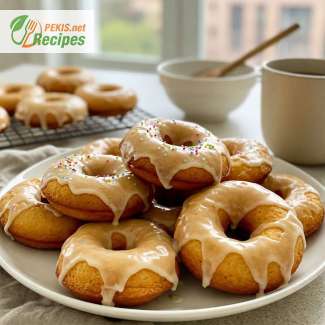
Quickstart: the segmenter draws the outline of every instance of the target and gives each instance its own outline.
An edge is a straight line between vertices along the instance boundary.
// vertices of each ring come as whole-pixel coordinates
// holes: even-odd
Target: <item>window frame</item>
[[[96,68],[121,69],[137,71],[144,71],[151,72],[155,70],[158,63],[165,60],[177,57],[196,57],[201,55],[203,47],[203,41],[201,36],[203,4],[201,0],[162,0],[162,36],[160,57],[156,59],[139,55],[124,56],[105,53],[87,54],[66,54],[62,55],[59,64],[74,64],[88,66]],[[75,0],[67,2],[60,0],[60,9],[95,9],[93,4],[98,5],[97,1],[91,2],[84,0]],[[55,59],[51,60],[55,63]]]

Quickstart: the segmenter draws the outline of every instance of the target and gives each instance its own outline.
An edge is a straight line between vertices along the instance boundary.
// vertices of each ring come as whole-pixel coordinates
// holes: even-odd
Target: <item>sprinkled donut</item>
[[[82,155],[76,154],[64,158],[50,167],[43,177],[42,182],[42,192],[53,207],[64,214],[70,216],[83,220],[92,221],[113,221],[114,225],[121,219],[130,217],[146,210],[150,207],[150,203],[152,199],[152,192],[151,187],[143,182],[128,171],[124,166],[121,158],[116,156],[106,155]]]
[[[120,151],[119,147],[121,140],[120,138],[102,138],[104,139],[99,139],[88,144],[81,148],[81,152],[87,154],[92,154],[109,155],[120,156]]]
[[[224,180],[240,180],[253,182],[258,183],[262,182],[265,178],[272,170],[272,161],[271,156],[266,147],[258,142],[254,140],[238,138],[226,138],[221,140],[226,146],[229,151],[230,155],[231,163],[230,173],[224,177]]]
[[[0,132],[3,132],[10,124],[10,118],[6,110],[2,107],[0,107]]]
[[[169,290],[176,289],[178,281],[178,267],[172,241],[167,234],[152,223],[144,220],[130,220],[123,222],[116,226],[106,223],[87,224],[78,229],[78,231],[65,242],[58,260],[56,274],[61,284],[83,300],[109,305],[126,306],[134,306],[147,303]]]
[[[257,184],[243,181],[226,181],[202,191],[186,200],[176,226],[174,237],[183,262],[192,274],[202,281],[203,288],[209,286],[227,292],[239,294],[258,294],[278,288],[282,284],[287,283],[300,264],[305,249],[305,238],[302,225],[293,209],[279,196]],[[245,239],[229,238],[226,234],[230,228],[236,229],[241,236],[245,233]]]
[[[308,236],[310,235],[320,228],[324,218],[324,208],[319,194],[311,185],[307,184],[302,180],[294,176],[286,175],[274,175],[270,174],[266,179],[262,185],[268,189],[280,195],[291,207],[295,209],[297,216],[302,223],[304,228],[305,235]]]
[[[196,124],[182,121],[161,119],[148,119],[139,123],[130,130],[122,140],[120,148],[122,157],[125,163],[132,172],[144,180],[157,186],[161,186],[167,189],[173,188],[183,190],[187,190],[198,189],[219,182],[221,178],[228,173],[230,164],[228,151],[225,146],[220,140],[207,130]]]
[[[134,91],[115,84],[87,84],[80,87],[76,90],[76,94],[82,98],[87,102],[90,114],[108,116],[121,115],[125,114],[131,110],[136,106],[137,102],[137,97]]]
[[[72,66],[64,66],[62,67],[54,68],[50,68],[45,71],[41,73],[37,80],[37,84],[41,86],[48,92],[61,92],[74,93],[77,88],[82,85],[88,83],[94,82],[94,77],[88,72],[78,67]]]
[[[65,240],[72,234],[73,234],[80,225],[80,221],[64,216],[56,211],[47,203],[43,202],[41,197],[40,182],[39,178],[23,181],[23,182],[15,186],[0,199],[0,222],[6,234],[19,242],[30,247],[46,249],[60,248]]]
[[[38,86],[30,84],[18,83],[13,83],[11,84],[7,84],[0,87],[0,106],[6,109],[9,114],[13,115],[16,109],[18,103],[23,99],[28,96],[40,95],[44,93],[44,89]]]
[[[24,122],[24,124],[30,127],[42,127],[43,129],[52,128],[57,128],[61,127],[65,124],[81,121],[87,118],[88,112],[86,103],[80,98],[74,95],[59,93],[47,93],[37,96],[31,96],[26,98],[19,103],[16,110],[15,117],[19,120]]]

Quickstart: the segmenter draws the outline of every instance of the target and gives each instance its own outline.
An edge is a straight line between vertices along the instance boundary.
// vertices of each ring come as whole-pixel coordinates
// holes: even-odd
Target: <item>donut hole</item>
[[[102,84],[104,85],[99,85],[98,90],[102,92],[109,92],[117,90],[119,90],[121,87],[117,85],[109,84]]]
[[[230,226],[226,229],[225,233],[228,238],[234,239],[240,241],[246,241],[250,239],[250,237],[251,233],[245,229],[238,227],[234,228]]]
[[[75,74],[80,72],[80,69],[76,67],[60,67],[62,68],[58,68],[58,70],[59,74],[64,75]]]
[[[94,159],[90,159],[90,161],[86,162],[84,168],[83,166],[83,171],[87,176],[102,177],[114,176],[118,173],[122,166],[122,164],[120,160],[116,159],[103,159],[99,157],[94,157]],[[114,158],[118,158],[116,157],[114,156]]]
[[[22,89],[22,87],[17,85],[12,85],[14,86],[10,86],[6,89],[6,93],[11,94],[17,93],[21,91]]]
[[[190,126],[181,124],[176,124],[172,122],[166,122],[159,126],[159,130],[162,141],[171,145],[185,147],[190,147],[198,145],[202,139],[203,135],[199,132],[198,132]]]
[[[122,234],[118,232],[113,232],[111,235],[110,241],[108,243],[107,247],[104,247],[107,249],[117,251],[119,251],[128,250],[126,237]],[[130,247],[129,248],[130,250]]]

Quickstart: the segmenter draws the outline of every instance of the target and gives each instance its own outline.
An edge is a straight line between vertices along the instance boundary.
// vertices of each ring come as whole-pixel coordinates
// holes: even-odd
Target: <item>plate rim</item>
[[[325,269],[325,260],[316,268],[310,273],[297,282],[289,286],[286,286],[279,290],[258,298],[233,304],[221,306],[194,309],[172,310],[152,310],[114,307],[95,304],[88,302],[56,292],[30,279],[6,261],[4,257],[0,254],[0,266],[10,275],[24,286],[46,298],[66,306],[93,314],[128,320],[169,322],[180,321],[189,321],[216,318],[232,315],[247,311],[253,310],[280,300],[296,292],[307,285],[319,276]],[[0,192],[0,196],[5,192],[12,187],[16,180],[37,167],[37,166],[53,160],[59,159],[67,155],[77,152],[80,149],[72,149],[47,158],[27,168],[11,179],[8,183]],[[273,157],[273,160],[297,170],[300,174],[309,179],[325,192],[325,186],[311,175],[299,168],[277,157]]]

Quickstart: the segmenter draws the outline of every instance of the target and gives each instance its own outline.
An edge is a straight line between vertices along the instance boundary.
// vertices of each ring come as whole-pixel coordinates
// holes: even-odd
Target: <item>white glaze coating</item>
[[[32,207],[37,206],[41,206],[50,211],[56,216],[61,216],[61,214],[53,209],[52,209],[50,205],[41,201],[41,196],[40,179],[32,179],[30,180],[24,181],[15,186],[7,193],[1,198],[0,203],[0,217],[7,211],[9,212],[7,220],[5,225],[4,230],[7,235],[11,237],[9,230],[10,227],[18,215],[19,215],[24,211]]]
[[[174,291],[178,283],[178,279],[175,262],[176,256],[171,239],[167,234],[152,223],[144,220],[130,220],[121,223],[116,226],[107,223],[87,224],[79,228],[64,244],[62,248],[61,255],[63,258],[61,271],[59,275],[59,282],[63,284],[64,279],[70,269],[79,262],[85,261],[89,265],[97,269],[101,276],[103,281],[102,292],[102,303],[108,305],[112,305],[114,294],[123,291],[128,279],[134,274],[144,269],[148,269],[167,279],[173,286]],[[120,250],[116,251],[112,250],[112,234],[118,233],[124,236],[126,241],[126,250]]]
[[[115,216],[113,222],[116,225],[129,200],[134,195],[138,195],[143,201],[147,208],[149,207],[148,200],[150,196],[150,187],[127,170],[124,166],[121,158],[117,156],[105,155],[85,155],[76,154],[64,158],[50,167],[44,175],[42,181],[42,187],[43,189],[50,180],[55,180],[62,185],[68,185],[72,193],[76,195],[83,194],[90,194],[94,195],[103,201],[113,212]]]
[[[315,214],[324,213],[324,210],[320,203],[320,196],[316,189],[302,180],[294,176],[288,175],[274,175],[270,174],[266,179],[263,184],[263,186],[274,192],[278,192],[282,194],[281,195],[291,207],[295,209],[296,212],[299,219],[304,217],[306,215],[310,215],[310,211]],[[310,199],[307,195],[309,193],[313,193],[319,198],[319,202]]]
[[[47,93],[37,96],[31,96],[27,97],[18,104],[15,116],[17,119],[22,121],[28,126],[30,126],[30,122],[33,116],[37,116],[39,120],[41,127],[45,129],[48,127],[47,120],[48,115],[52,115],[56,119],[58,126],[63,126],[70,119],[75,122],[84,120],[88,114],[87,105],[82,99],[74,95],[59,93]]]
[[[272,158],[267,148],[260,143],[254,140],[249,139],[237,138],[225,138],[221,140],[226,146],[230,153],[231,157],[231,163],[234,164],[242,163],[248,166],[259,166],[263,164],[267,165],[272,166]]]
[[[241,255],[249,268],[254,279],[259,286],[260,293],[264,293],[267,283],[267,267],[272,262],[276,262],[280,267],[285,282],[289,281],[294,260],[295,248],[298,238],[304,239],[303,227],[298,219],[294,210],[290,208],[286,202],[277,195],[257,184],[240,181],[227,181],[207,189],[193,196],[186,200],[177,224],[174,236],[179,251],[187,242],[194,240],[200,241],[202,249],[202,271],[203,275],[202,282],[204,287],[208,286],[215,271],[229,253],[236,253]],[[227,237],[218,216],[219,209],[224,210],[229,217],[230,226],[236,227],[246,214],[259,206],[276,206],[287,210],[286,216],[271,223],[264,223],[253,232],[247,241],[239,241]],[[276,240],[260,234],[263,230],[277,228],[283,230],[283,235]]]
[[[139,123],[129,131],[123,139],[120,148],[123,159],[126,164],[133,160],[137,160],[141,158],[149,158],[150,162],[155,166],[157,174],[163,186],[167,189],[172,187],[170,183],[177,172],[193,167],[202,168],[211,174],[216,183],[220,182],[223,168],[222,163],[223,156],[229,161],[229,155],[228,151],[222,142],[210,132],[197,124],[183,121],[159,119],[148,119]],[[166,137],[170,140],[173,144],[166,143]],[[183,145],[190,142],[191,146]]]
[[[81,148],[81,152],[85,154],[94,154],[109,155],[113,155],[120,156],[120,152],[119,147],[121,140],[121,138],[102,138],[104,139],[99,139],[88,144]]]

